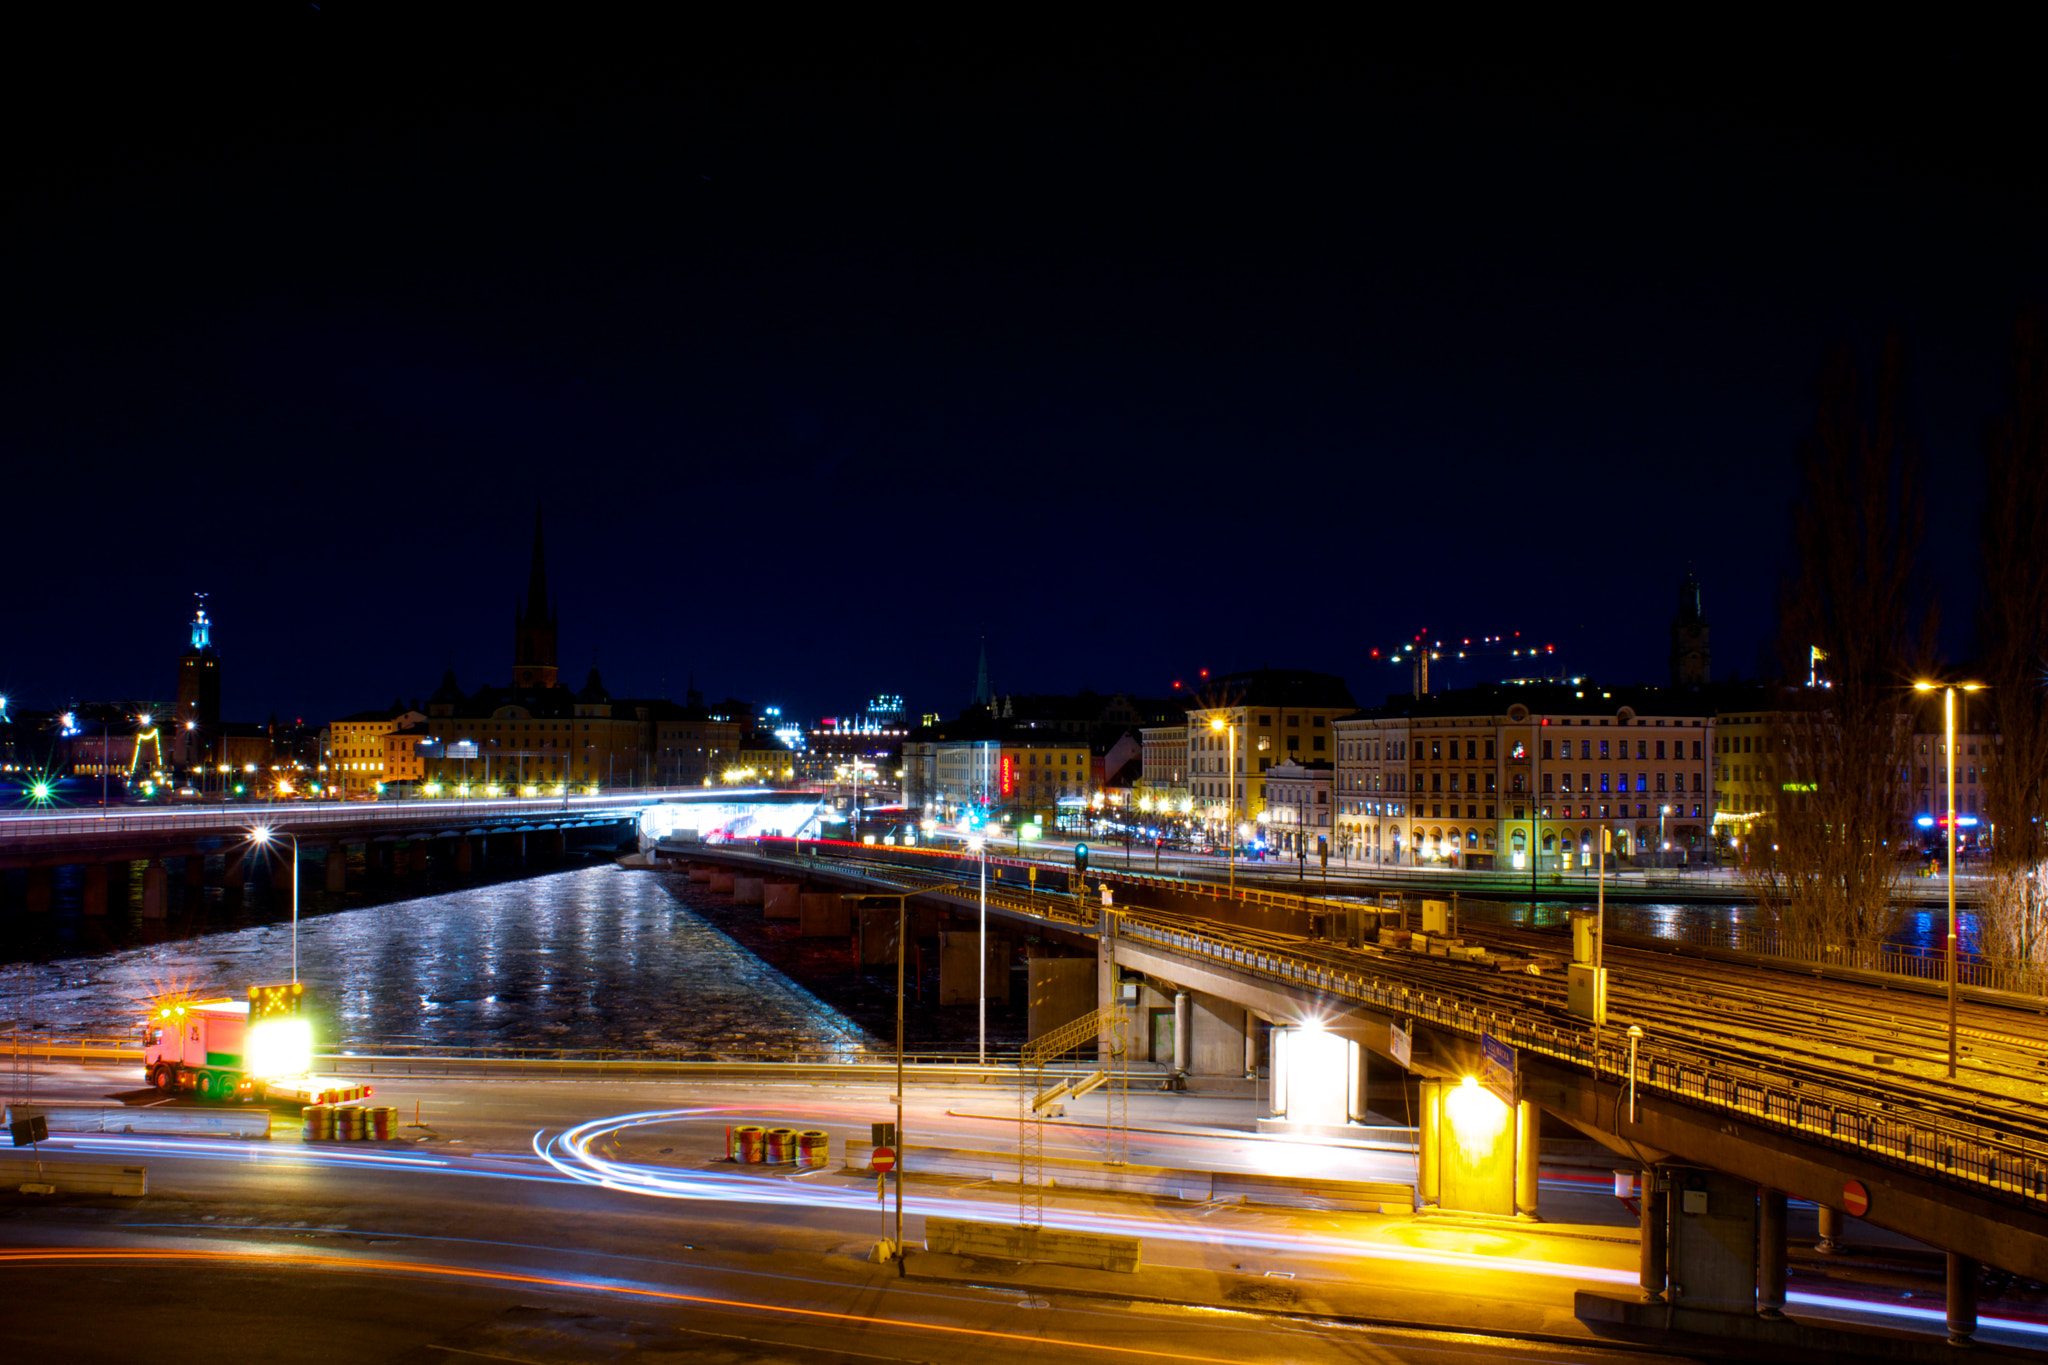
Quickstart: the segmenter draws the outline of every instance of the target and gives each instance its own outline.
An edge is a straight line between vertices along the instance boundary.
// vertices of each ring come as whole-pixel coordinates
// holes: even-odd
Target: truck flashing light
[[[252,1025],[248,1035],[246,1069],[251,1076],[265,1079],[302,1075],[309,1071],[312,1051],[310,1021],[296,1017],[272,1017]]]

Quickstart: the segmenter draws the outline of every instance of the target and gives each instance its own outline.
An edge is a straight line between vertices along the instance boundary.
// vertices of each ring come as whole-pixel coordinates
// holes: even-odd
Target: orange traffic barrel
[[[755,1125],[745,1125],[737,1129],[738,1147],[738,1160],[747,1164],[760,1163],[764,1158],[764,1152],[766,1133],[762,1127]]]
[[[358,1140],[364,1136],[364,1124],[365,1112],[360,1106],[350,1105],[337,1108],[337,1116],[339,1120],[337,1136],[343,1140]]]
[[[369,1111],[372,1123],[371,1136],[378,1139],[390,1139],[392,1132],[393,1109],[387,1107],[376,1107]]]
[[[304,1138],[308,1140],[326,1140],[332,1137],[333,1109],[324,1105],[307,1105],[302,1112]]]
[[[798,1134],[798,1166],[807,1169],[823,1168],[830,1163],[830,1134],[822,1130],[805,1130]]]
[[[766,1161],[770,1164],[787,1164],[793,1161],[796,1155],[795,1147],[796,1131],[788,1128],[768,1129]]]

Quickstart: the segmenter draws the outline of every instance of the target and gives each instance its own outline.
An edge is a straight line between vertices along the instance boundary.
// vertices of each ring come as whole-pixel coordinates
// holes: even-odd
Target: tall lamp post
[[[1226,831],[1229,896],[1234,899],[1235,844],[1237,836],[1235,814],[1235,727],[1226,723],[1223,717],[1211,716],[1209,723],[1211,731],[1226,731],[1228,735],[1228,767],[1226,789]]]
[[[978,1064],[986,1066],[986,974],[987,852],[985,839],[977,834],[969,840],[969,847],[979,855],[980,871],[979,902],[978,975]]]
[[[299,914],[299,845],[295,834],[278,832],[267,826],[259,825],[252,828],[250,837],[253,844],[266,848],[277,838],[290,839],[292,849],[292,980],[295,984],[299,978],[297,934]]]
[[[1946,775],[1947,878],[1947,918],[1946,969],[1948,992],[1948,1078],[1955,1078],[1958,1065],[1958,932],[1955,890],[1956,819],[1955,798],[1955,693],[1982,690],[1983,683],[1942,684],[1922,681],[1914,683],[1915,691],[1928,692],[1939,690],[1944,693],[1944,740]]]

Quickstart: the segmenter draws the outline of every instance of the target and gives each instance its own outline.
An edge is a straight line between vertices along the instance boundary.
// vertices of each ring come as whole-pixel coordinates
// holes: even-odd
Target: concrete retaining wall
[[[210,1109],[161,1107],[12,1105],[0,1113],[0,1127],[41,1114],[51,1132],[75,1132],[200,1135],[246,1138],[266,1138],[270,1135],[272,1114],[266,1109]]]
[[[735,876],[731,873],[713,868],[708,883],[708,889],[715,894],[734,894]]]
[[[762,901],[765,919],[778,920],[801,920],[800,906],[801,884],[793,882],[766,882],[762,889]]]
[[[762,877],[735,875],[733,879],[732,892],[735,905],[760,905],[764,902],[765,881]]]
[[[146,1167],[86,1163],[46,1158],[40,1163],[31,1158],[0,1158],[0,1189],[14,1190],[26,1184],[39,1184],[52,1187],[61,1194],[139,1197],[147,1193]]]
[[[926,1224],[926,1246],[932,1252],[994,1259],[1048,1263],[1135,1274],[1141,1266],[1141,1244],[1137,1238],[1078,1232],[1062,1229],[976,1222],[928,1217]]]

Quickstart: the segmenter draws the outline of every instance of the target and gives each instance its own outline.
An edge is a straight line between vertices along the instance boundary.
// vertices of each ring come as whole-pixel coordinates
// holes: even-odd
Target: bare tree
[[[1866,412],[1854,361],[1845,350],[1832,360],[1823,374],[1815,429],[1802,450],[1802,487],[1794,518],[1796,566],[1781,603],[1780,651],[1788,682],[1771,732],[1766,775],[1774,790],[1772,865],[1761,869],[1758,888],[1787,948],[1838,952],[1849,942],[1882,938],[1895,927],[1893,902],[1901,869],[1896,855],[1905,826],[1910,686],[1917,664],[1931,657],[1935,614],[1918,578],[1917,557],[1923,534],[1920,456],[1901,428],[1904,377],[1902,352],[1895,339],[1883,351],[1873,401]]]
[[[1986,950],[2032,963],[2044,956],[2044,861],[2048,861],[2042,821],[2048,810],[2048,594],[2048,554],[2036,538],[2048,527],[2048,317],[2036,306],[2023,311],[2015,327],[2012,406],[1991,426],[1986,443],[1988,493],[1982,541],[1984,582],[1979,631],[1981,665],[1990,691],[1974,703],[1988,712],[1996,732],[1995,755],[1984,768],[1984,789],[1993,832],[1994,882],[1983,923]]]

